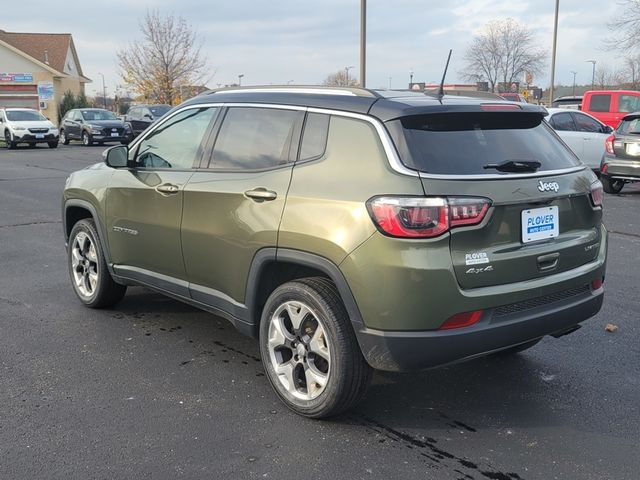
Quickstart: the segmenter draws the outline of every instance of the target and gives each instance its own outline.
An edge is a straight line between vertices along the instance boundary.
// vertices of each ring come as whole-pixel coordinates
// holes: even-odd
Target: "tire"
[[[93,141],[91,136],[88,132],[84,131],[82,133],[82,142],[84,146],[91,146],[93,145]]]
[[[506,349],[495,353],[494,355],[501,357],[507,356],[511,356],[529,349],[539,343],[542,339],[540,338],[535,340]]]
[[[48,142],[48,146],[53,149],[58,147],[58,141],[54,141],[52,142]]]
[[[294,281],[281,285],[269,296],[262,313],[260,328],[260,353],[269,380],[279,398],[288,408],[305,417],[320,418],[334,416],[355,406],[365,394],[372,377],[372,370],[362,356],[348,315],[334,284],[326,278],[314,277]]]
[[[620,192],[624,186],[625,181],[619,180],[614,180],[608,177],[602,176],[600,180],[603,186],[603,189],[606,193],[613,194],[621,193]]]
[[[62,129],[61,128],[59,135],[59,142],[60,142],[64,145],[68,145],[70,141],[70,140],[66,135],[65,131]]]
[[[12,136],[9,130],[5,130],[4,137],[5,145],[7,149],[15,149],[16,147],[16,142],[11,141]]]
[[[82,219],[76,223],[72,229],[69,239],[68,256],[68,266],[72,285],[77,296],[82,303],[91,308],[101,308],[113,306],[122,299],[126,292],[126,286],[116,283],[111,276],[107,266],[94,221],[90,219]]]

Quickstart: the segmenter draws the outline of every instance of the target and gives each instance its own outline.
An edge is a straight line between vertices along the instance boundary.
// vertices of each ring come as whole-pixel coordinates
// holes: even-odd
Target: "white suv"
[[[50,148],[57,148],[59,139],[59,132],[52,122],[42,115],[39,111],[26,108],[5,108],[0,110],[0,133],[4,139],[7,148],[11,149],[16,147],[17,143],[27,143],[31,145],[38,143],[47,143]]]

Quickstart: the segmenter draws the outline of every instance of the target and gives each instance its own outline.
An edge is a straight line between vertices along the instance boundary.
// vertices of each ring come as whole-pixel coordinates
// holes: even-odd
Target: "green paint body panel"
[[[254,256],[258,250],[264,247],[276,247],[280,221],[291,176],[292,166],[258,173],[243,173],[198,171],[193,176],[184,193],[184,213],[182,223],[182,243],[187,273],[191,283],[221,292],[238,302],[244,303],[248,273]],[[244,191],[261,188],[277,193],[276,200],[257,202],[245,196]]]
[[[306,251],[326,258],[337,265],[352,251],[374,233],[376,229],[366,209],[366,201],[375,195],[388,194],[423,195],[422,185],[417,177],[399,175],[390,168],[382,144],[372,125],[358,119],[332,117],[325,155],[321,159],[296,165],[294,169],[281,226],[278,246]]]
[[[112,262],[117,265],[127,265],[145,269],[182,280],[187,280],[181,249],[180,228],[183,206],[184,188],[193,171],[141,170],[118,169],[113,173],[106,199],[106,216],[105,223]],[[156,191],[156,187],[166,183],[180,187],[176,194],[166,194]]]

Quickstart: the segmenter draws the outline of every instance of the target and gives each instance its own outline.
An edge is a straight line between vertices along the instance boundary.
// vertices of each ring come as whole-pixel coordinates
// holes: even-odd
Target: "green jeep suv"
[[[543,120],[546,111],[536,106],[491,100],[360,89],[259,87],[207,92],[175,108],[128,146],[117,146],[105,151],[105,162],[71,174],[63,194],[63,221],[72,286],[81,302],[93,308],[114,306],[124,295],[127,285],[142,285],[224,317],[241,332],[258,338],[266,374],[279,398],[298,414],[316,418],[334,415],[356,404],[364,395],[373,370],[402,371],[425,369],[498,352],[516,352],[532,346],[546,335],[560,336],[571,332],[601,309],[608,235],[602,223],[602,188],[592,171],[581,163]]]

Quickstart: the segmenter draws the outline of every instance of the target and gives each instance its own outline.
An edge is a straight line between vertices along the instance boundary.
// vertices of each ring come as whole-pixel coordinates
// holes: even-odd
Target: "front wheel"
[[[88,132],[84,131],[82,133],[82,144],[85,146],[89,146],[93,145],[93,141],[91,136]]]
[[[70,140],[69,139],[66,134],[65,130],[60,130],[59,137],[59,141],[64,145],[68,145]]]
[[[53,149],[58,147],[58,141],[51,141],[53,142],[48,142],[48,146]]]
[[[12,141],[12,137],[10,132],[7,130],[5,130],[4,137],[6,149],[13,149],[16,147],[16,143]]]
[[[607,193],[612,194],[616,194],[620,192],[624,186],[625,181],[621,180],[615,180],[604,176],[600,179],[603,186],[603,190]]]
[[[70,234],[68,252],[68,261],[69,271],[74,291],[82,303],[91,308],[99,308],[112,306],[120,301],[126,292],[126,287],[115,282],[111,276],[108,270],[104,255],[95,224],[92,219],[82,219],[75,224]]]
[[[280,286],[271,294],[263,310],[260,328],[260,347],[261,357],[269,380],[280,399],[288,408],[301,415],[312,418],[321,418],[336,415],[352,407],[362,399],[371,380],[372,370],[362,356],[348,315],[334,284],[326,278],[316,277],[293,281]]]

